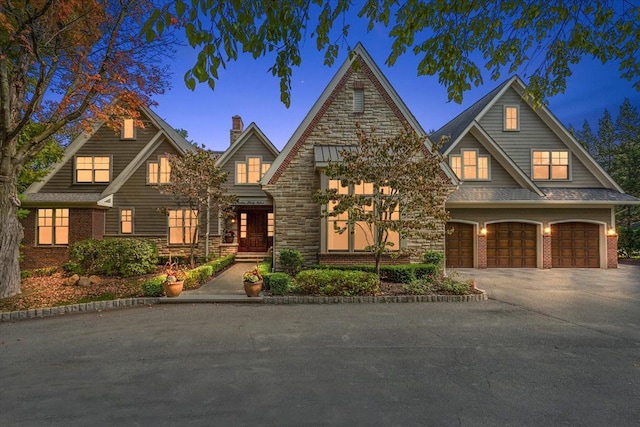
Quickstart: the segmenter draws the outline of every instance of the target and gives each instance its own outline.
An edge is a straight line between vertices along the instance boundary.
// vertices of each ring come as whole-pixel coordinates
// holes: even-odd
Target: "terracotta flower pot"
[[[163,288],[164,292],[167,297],[175,297],[179,296],[183,289],[183,281],[177,281],[173,282],[164,282],[163,284]]]
[[[258,297],[262,289],[263,281],[264,280],[260,280],[254,283],[250,282],[243,282],[245,292],[248,297]]]

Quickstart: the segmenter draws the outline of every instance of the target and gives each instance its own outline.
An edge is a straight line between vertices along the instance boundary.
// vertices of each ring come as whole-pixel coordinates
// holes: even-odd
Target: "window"
[[[133,209],[120,209],[120,234],[129,234],[133,233]]]
[[[569,180],[569,155],[568,151],[536,151],[538,150],[532,152],[532,160],[533,180]]]
[[[504,131],[519,131],[519,106],[504,106]]]
[[[135,130],[134,119],[129,118],[125,118],[123,122],[122,129],[122,134],[121,139],[135,139]]]
[[[353,112],[356,113],[363,113],[364,111],[364,89],[362,88],[354,88],[353,97]]]
[[[274,236],[275,222],[274,213],[270,211],[267,215],[267,217],[268,237],[272,237]]]
[[[38,209],[37,214],[37,227],[38,245],[66,245],[70,242],[68,241],[69,231],[69,209]]]
[[[198,219],[197,218],[198,213],[197,210],[178,209],[176,210],[168,210],[169,217],[168,221],[169,233],[169,245],[184,245],[191,244],[195,232],[197,228]]]
[[[240,238],[244,239],[245,238],[247,237],[247,226],[248,228],[247,221],[247,213],[241,213],[240,216]]]
[[[271,163],[263,162],[260,157],[248,157],[245,162],[236,162],[236,184],[257,184],[266,173],[271,165]]]
[[[366,250],[366,247],[374,243],[374,239],[371,228],[363,221],[349,221],[347,211],[334,216],[327,217],[327,251],[345,251],[356,252]],[[373,183],[362,183],[349,187],[342,186],[339,180],[329,180],[328,184],[330,189],[336,189],[339,194],[374,195],[374,190]],[[386,242],[392,242],[391,250],[399,250],[400,242],[399,233],[390,231]],[[384,214],[382,219],[399,220],[399,207],[393,212]],[[329,212],[333,212],[338,202],[329,202],[327,208]],[[379,189],[383,193],[388,193],[388,187]],[[369,207],[364,207],[371,213],[373,206]],[[339,230],[345,230],[341,234]]]
[[[170,182],[170,178],[171,168],[168,158],[164,156],[160,156],[157,161],[147,162],[147,184],[155,185],[160,184],[165,184]]]
[[[477,150],[462,150],[460,155],[452,155],[449,159],[451,168],[459,179],[466,180],[489,180],[489,156],[480,156]]]
[[[75,180],[78,183],[106,183],[110,181],[110,157],[106,156],[102,157],[80,156],[76,157],[75,170],[76,171]]]

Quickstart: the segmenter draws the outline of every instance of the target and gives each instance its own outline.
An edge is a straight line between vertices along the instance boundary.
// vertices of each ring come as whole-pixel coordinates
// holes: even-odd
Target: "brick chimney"
[[[244,129],[244,125],[242,119],[239,115],[234,115],[232,118],[232,127],[230,131],[230,145],[233,145],[243,131]]]

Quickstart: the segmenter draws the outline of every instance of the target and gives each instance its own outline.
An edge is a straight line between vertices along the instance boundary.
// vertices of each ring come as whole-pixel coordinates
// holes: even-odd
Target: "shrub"
[[[432,284],[430,280],[426,279],[414,279],[408,283],[403,285],[403,289],[409,294],[416,295],[422,295],[430,293],[432,289]]]
[[[67,272],[80,274],[95,273],[109,276],[118,275],[126,277],[145,274],[153,272],[158,260],[158,249],[154,243],[143,239],[131,239],[110,238],[97,241],[90,239],[74,243],[69,250],[71,261],[65,264],[64,268]]]
[[[436,265],[432,264],[402,264],[398,265],[384,265],[380,266],[380,275],[381,279],[391,282],[398,283],[408,283],[415,279],[434,277],[438,274],[438,269]],[[339,266],[320,265],[313,267],[316,269],[328,269],[344,271],[354,271],[375,272],[375,267],[371,265],[351,265]]]
[[[379,290],[379,277],[374,273],[359,271],[348,271],[324,269],[316,269],[301,271],[295,279],[296,287],[299,292],[305,294],[316,294],[332,296],[375,295]]]
[[[640,227],[618,227],[618,252],[619,256],[624,257],[629,257],[636,256],[640,255]]]
[[[143,282],[141,286],[142,288],[143,295],[149,297],[158,297],[163,295],[163,289],[162,284],[164,281],[164,275],[162,276],[158,276],[147,280]]]
[[[279,257],[282,268],[284,269],[286,273],[293,277],[297,275],[300,271],[302,267],[303,262],[303,258],[300,252],[296,250],[290,249],[283,249],[279,251]]]
[[[422,260],[426,264],[433,264],[440,269],[443,267],[445,258],[444,253],[435,251],[428,251],[423,254]]]
[[[292,280],[290,276],[285,273],[272,273],[268,275],[269,279],[269,287],[271,291],[274,295],[282,295],[286,294],[290,292],[292,288]],[[265,279],[265,284],[267,282]]]

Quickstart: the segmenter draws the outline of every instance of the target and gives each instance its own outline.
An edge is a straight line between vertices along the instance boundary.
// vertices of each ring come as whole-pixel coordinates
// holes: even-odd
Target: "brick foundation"
[[[607,235],[607,268],[618,268],[618,235]]]

